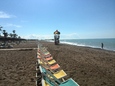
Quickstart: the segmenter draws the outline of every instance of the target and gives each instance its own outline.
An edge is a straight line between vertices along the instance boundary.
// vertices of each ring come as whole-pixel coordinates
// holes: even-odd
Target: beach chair
[[[42,66],[40,66],[40,71],[41,69],[42,76],[47,83],[51,85],[49,86],[58,86],[59,83],[61,83],[60,80],[56,79],[56,78],[51,72],[47,70]],[[58,83],[58,84],[57,85],[57,83]]]
[[[44,55],[45,58],[51,57],[51,56],[50,52],[46,51],[41,50],[43,51],[40,52]]]
[[[46,58],[43,56],[45,55],[40,53],[40,55],[38,55],[38,57],[41,61],[42,60],[50,65],[52,65],[57,62],[53,59],[53,57]]]
[[[52,65],[56,63],[57,62],[53,59],[48,60],[42,57],[38,56],[37,59],[38,57],[41,61],[50,65]]]
[[[47,70],[41,66],[40,65],[40,70],[42,70],[42,74],[44,78],[44,79],[48,85],[49,84],[51,86],[80,86],[71,78],[65,81],[62,81],[58,79],[52,74],[51,73],[51,72]]]
[[[52,60],[53,58],[51,55],[51,54],[47,56],[46,57],[43,53],[39,53],[36,55],[44,57],[46,60]]]
[[[42,77],[42,86],[50,86],[52,85],[48,84]]]
[[[45,58],[48,62],[49,61],[53,59],[52,55],[51,57]]]
[[[54,57],[45,58],[43,54],[40,56],[38,56],[38,57],[40,61],[37,62],[41,64],[47,69],[49,69],[53,72],[56,72],[57,68],[59,70],[60,67],[53,58]]]
[[[49,61],[53,59],[53,57],[51,55],[47,57],[44,55],[42,56],[46,59],[45,60]],[[41,57],[40,53],[38,53],[37,56],[38,59],[42,58]]]
[[[40,52],[37,52],[37,55],[40,55]]]
[[[49,53],[45,53],[44,56],[46,58],[51,57],[51,54]]]
[[[44,68],[41,66],[39,66],[39,68],[42,74],[42,78],[45,79],[41,82],[45,85],[42,86],[45,86],[47,84],[50,86],[57,86],[53,79],[54,78],[51,78],[45,69],[46,68]],[[58,81],[59,81],[59,80],[58,79]]]
[[[44,62],[43,60],[38,59],[38,63],[39,63],[45,67],[46,69],[50,69],[54,72],[56,70],[60,68],[60,67],[57,63],[52,65],[51,66],[48,62]]]
[[[61,83],[59,86],[78,86],[80,85],[76,82],[71,78]]]
[[[42,86],[80,86],[71,78],[67,80],[64,80],[63,77],[65,77],[67,74],[62,70],[60,70],[56,72],[52,72],[52,70],[56,68],[57,65],[57,69],[59,65],[58,64],[54,65],[51,66],[52,63],[57,61],[54,60],[54,62],[52,59],[54,58],[52,56],[51,58],[48,51],[48,53],[44,53],[47,51],[41,53],[45,55],[42,57],[42,56],[38,58],[39,60],[38,61],[40,64],[40,70],[43,70],[41,71],[43,76],[42,81]],[[49,64],[48,61],[50,61],[51,59],[52,61],[49,63],[51,64],[47,67],[46,68],[47,64]],[[40,60],[42,59],[40,58],[46,58],[44,59]]]
[[[52,65],[56,63],[57,62],[53,59],[47,62],[49,63],[47,64]]]
[[[41,45],[40,49],[44,54],[45,55],[51,55],[49,51],[48,51],[46,47],[42,47]]]
[[[51,60],[52,57],[50,53],[50,51],[49,53],[46,49],[45,52],[42,48],[40,52],[40,50],[38,50],[37,55],[41,55],[40,54],[44,56],[44,58],[48,59],[49,61],[49,57]]]
[[[63,70],[55,71],[61,67],[56,62],[55,60],[53,60],[53,57],[45,58],[43,54],[42,54],[40,59],[41,61],[40,61],[40,64],[42,64],[46,69],[50,69],[50,71],[52,71],[54,73],[54,72],[59,72],[54,75],[57,76],[59,78],[60,75],[65,75],[65,72]],[[42,51],[42,50],[41,50]],[[46,50],[45,51],[46,51]],[[42,52],[41,52],[42,53]],[[43,64],[44,64],[44,65]]]
[[[48,61],[49,61],[53,59],[53,57],[51,55],[47,57],[44,57],[46,56],[42,54],[42,57],[46,58],[44,59]],[[39,52],[37,52],[37,58],[40,59],[41,59],[41,53]]]
[[[42,78],[42,86],[79,86],[79,84],[74,81],[71,77],[71,78],[59,84],[56,83],[54,80],[51,84],[51,81],[50,80],[49,81],[48,80],[47,81]],[[55,82],[55,84],[53,82]],[[53,83],[53,84],[52,83]]]
[[[51,66],[50,67],[51,70],[56,70],[60,68],[59,64],[55,63],[57,64],[55,64]]]
[[[38,57],[36,58],[41,59],[41,56],[39,55],[36,56]]]
[[[48,70],[44,65],[39,65],[41,66],[45,69],[51,72],[57,79],[61,79],[64,80],[64,77],[68,75],[61,69],[55,72],[49,68]]]

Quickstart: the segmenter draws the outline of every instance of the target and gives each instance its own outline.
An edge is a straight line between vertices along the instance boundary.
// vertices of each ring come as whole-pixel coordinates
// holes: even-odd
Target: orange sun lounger
[[[57,64],[50,66],[50,69],[55,70],[61,67]]]
[[[44,58],[48,61],[53,59],[53,57],[52,57],[51,57]]]

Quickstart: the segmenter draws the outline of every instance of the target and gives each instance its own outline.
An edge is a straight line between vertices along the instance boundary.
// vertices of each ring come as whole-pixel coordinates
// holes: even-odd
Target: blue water
[[[105,44],[104,45],[104,49],[109,50],[115,51],[115,38],[110,38],[106,39],[66,39],[60,40],[60,43],[70,44],[71,45],[84,46],[96,48],[101,48],[101,43]]]

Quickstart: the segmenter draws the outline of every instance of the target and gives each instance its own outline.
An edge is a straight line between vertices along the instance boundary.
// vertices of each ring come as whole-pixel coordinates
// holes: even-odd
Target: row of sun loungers
[[[67,74],[65,72],[60,66],[54,59],[50,53],[46,48],[39,44],[38,46],[37,53],[37,66],[36,70],[37,70],[39,69],[41,73],[42,77],[41,82],[42,82],[42,86],[80,86],[71,78],[66,80],[63,78],[67,76]]]

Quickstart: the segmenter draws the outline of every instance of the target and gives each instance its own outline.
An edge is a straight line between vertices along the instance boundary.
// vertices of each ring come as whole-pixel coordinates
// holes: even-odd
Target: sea
[[[115,38],[105,38],[103,39],[60,39],[60,43],[72,45],[81,46],[88,47],[97,48],[101,48],[101,43],[105,44],[104,45],[103,49],[113,51],[115,51]]]

